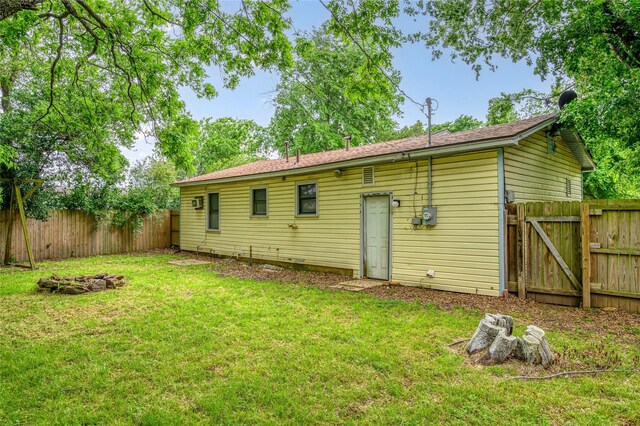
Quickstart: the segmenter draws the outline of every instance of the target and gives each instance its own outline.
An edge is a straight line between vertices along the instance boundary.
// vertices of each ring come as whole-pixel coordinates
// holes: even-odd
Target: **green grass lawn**
[[[446,346],[453,341],[471,335],[484,313],[461,309],[443,310],[431,305],[379,299],[367,294],[325,290],[310,286],[223,278],[207,271],[207,265],[182,267],[167,264],[173,255],[135,255],[98,257],[40,264],[38,272],[0,269],[0,424],[331,424],[354,423],[377,424],[409,424],[442,422],[479,424],[640,423],[640,382],[638,374],[615,374],[537,381],[506,380],[523,371],[516,363],[487,367],[474,366],[460,352]],[[35,281],[54,272],[62,275],[106,272],[126,274],[129,284],[120,290],[77,296],[35,294]],[[550,331],[547,336],[554,350],[583,352],[602,340],[622,364],[631,364],[640,353],[638,346],[605,338]]]

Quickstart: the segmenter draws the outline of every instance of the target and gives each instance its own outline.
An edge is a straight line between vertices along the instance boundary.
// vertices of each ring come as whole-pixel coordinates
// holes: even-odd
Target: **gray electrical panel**
[[[437,221],[437,208],[435,207],[423,207],[422,212],[422,220],[421,224],[424,225],[431,226],[436,225]]]

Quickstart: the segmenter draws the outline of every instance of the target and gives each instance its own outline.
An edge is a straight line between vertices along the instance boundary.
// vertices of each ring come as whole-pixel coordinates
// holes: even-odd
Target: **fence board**
[[[585,229],[581,230],[582,221],[575,221],[581,210],[580,202],[560,202],[528,203],[520,208],[524,212],[525,220],[508,227],[509,259],[515,265],[509,265],[509,280],[513,283],[521,276],[523,292],[527,297],[541,302],[578,305],[584,300],[586,304],[590,293],[592,307],[613,307],[638,313],[640,306],[640,200],[593,200],[585,203],[584,215],[590,212]],[[563,270],[562,262],[558,262],[531,223],[538,220],[537,227],[544,232],[566,265],[581,284],[583,269],[582,259],[583,239],[587,239],[584,254],[590,258],[583,267],[591,286],[587,295],[577,291]],[[510,285],[512,293],[517,286]]]
[[[146,217],[139,235],[135,235],[130,228],[106,227],[95,228],[95,224],[92,218],[84,212],[63,210],[53,212],[47,221],[40,221],[33,219],[27,219],[27,226],[36,261],[46,259],[58,259],[106,254],[111,254],[170,247],[171,243],[171,215],[169,210],[162,211],[152,217]],[[12,248],[11,253],[14,257],[14,261],[22,262],[28,259],[20,222],[14,221],[12,233]],[[2,258],[4,255],[4,242],[6,238],[6,227],[9,216],[9,211],[0,211],[0,240],[2,248]]]

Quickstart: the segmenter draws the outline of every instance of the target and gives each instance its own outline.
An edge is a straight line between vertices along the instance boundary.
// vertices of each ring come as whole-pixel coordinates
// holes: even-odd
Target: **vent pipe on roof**
[[[350,147],[350,142],[352,137],[353,136],[349,135],[345,137],[345,151],[349,151]]]
[[[296,152],[296,164],[299,164],[300,162],[300,149],[297,149]]]
[[[289,162],[289,141],[286,141],[284,142],[285,146],[285,156],[286,162]]]

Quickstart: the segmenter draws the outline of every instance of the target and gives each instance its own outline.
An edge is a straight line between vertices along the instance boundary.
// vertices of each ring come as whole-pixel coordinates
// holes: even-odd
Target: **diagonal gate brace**
[[[572,284],[576,290],[581,290],[582,286],[567,264],[562,257],[557,249],[541,227],[538,221],[532,218],[528,220],[532,225],[556,260]]]

